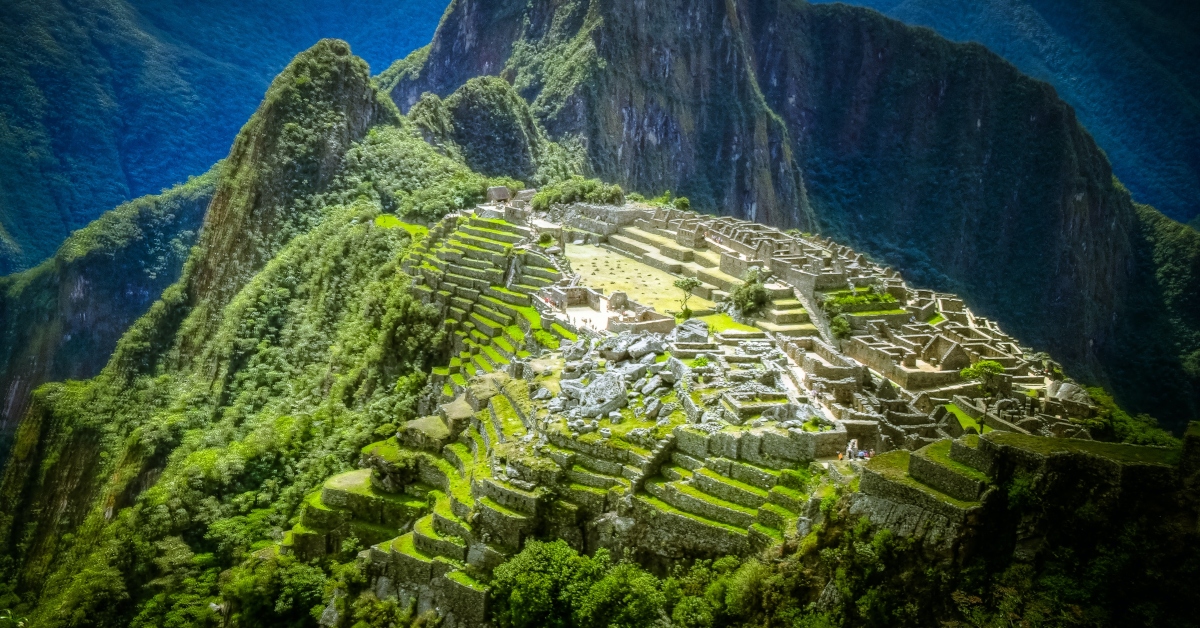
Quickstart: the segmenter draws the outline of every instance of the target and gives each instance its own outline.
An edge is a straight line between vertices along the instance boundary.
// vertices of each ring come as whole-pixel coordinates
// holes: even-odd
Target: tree
[[[736,288],[730,296],[730,301],[735,309],[743,316],[749,317],[757,314],[767,307],[771,301],[770,295],[766,290],[764,285],[770,275],[769,271],[753,268],[747,273],[744,283]]]
[[[685,211],[690,210],[690,200],[686,197],[679,197],[674,200],[674,205],[676,209],[683,210]]]
[[[694,290],[701,286],[701,282],[695,277],[687,277],[674,281],[674,286],[684,292],[681,301],[682,315],[685,320],[691,317],[691,311],[688,306],[688,302]]]
[[[960,373],[961,378],[965,380],[978,382],[982,388],[989,392],[995,392],[996,387],[995,376],[1004,372],[1004,367],[1000,363],[990,360],[982,360],[972,365],[961,370]]]

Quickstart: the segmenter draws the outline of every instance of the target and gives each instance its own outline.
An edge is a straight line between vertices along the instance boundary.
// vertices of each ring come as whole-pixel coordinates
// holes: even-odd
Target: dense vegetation
[[[17,0],[0,5],[0,183],[0,275],[33,266],[51,255],[68,234],[126,200],[159,191],[201,173],[226,154],[238,130],[253,111],[270,82],[292,56],[322,37],[339,36],[351,40],[378,69],[427,41],[447,3],[440,0],[409,2],[399,11],[394,3],[374,1],[347,4],[329,0],[241,3],[224,0],[196,3],[173,0]]]
[[[92,378],[102,369],[122,333],[149,308],[165,288],[175,282],[194,243],[217,180],[219,167],[159,195],[145,197],[123,204],[70,236],[53,257],[32,269],[0,279],[0,390],[6,391],[5,403],[0,407],[0,463],[6,460],[10,439],[27,407],[32,390],[45,381]]]
[[[302,55],[276,80],[259,112],[244,129],[219,176],[205,231],[177,283],[124,335],[106,369],[91,381],[47,385],[39,390],[20,430],[0,488],[3,597],[0,608],[16,607],[40,625],[185,626],[219,624],[221,615],[207,605],[224,599],[240,625],[309,624],[311,606],[323,600],[325,571],[281,561],[266,567],[249,558],[252,552],[278,540],[306,494],[331,474],[353,466],[361,447],[415,414],[415,400],[440,340],[433,312],[410,297],[408,277],[398,267],[412,240],[409,231],[375,219],[386,205],[415,217],[436,217],[448,209],[478,202],[489,181],[423,143],[417,131],[373,91],[366,67],[342,42],[324,41]],[[60,498],[72,505],[58,512]]]

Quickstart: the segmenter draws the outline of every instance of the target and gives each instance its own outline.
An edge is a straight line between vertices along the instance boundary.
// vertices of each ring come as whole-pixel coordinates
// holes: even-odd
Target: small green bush
[[[732,305],[741,315],[748,317],[758,315],[770,304],[771,300],[764,284],[769,277],[769,273],[755,268],[748,272],[744,283],[735,289],[729,298]]]

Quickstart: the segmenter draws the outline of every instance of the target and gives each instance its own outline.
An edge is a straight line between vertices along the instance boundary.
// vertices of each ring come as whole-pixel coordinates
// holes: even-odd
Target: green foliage
[[[896,302],[896,298],[889,293],[877,290],[873,288],[859,292],[858,288],[825,295],[822,301],[823,308],[833,316],[844,312],[847,306],[852,306],[868,304],[891,304]]]
[[[251,552],[270,544],[273,531],[289,525],[304,498],[329,475],[351,468],[379,426],[414,418],[416,395],[442,338],[437,312],[411,298],[409,278],[398,267],[411,239],[405,230],[375,227],[376,207],[363,201],[353,207],[327,207],[322,225],[292,241],[222,311],[217,332],[206,345],[202,359],[188,367],[127,379],[108,372],[87,383],[47,386],[39,403],[61,424],[92,431],[103,455],[91,460],[100,478],[112,477],[120,465],[162,457],[165,462],[159,479],[110,522],[97,508],[79,532],[87,538],[50,567],[36,618],[44,626],[72,625],[76,616],[112,617],[111,625],[172,626],[208,625],[220,619],[206,608],[223,594],[237,601],[246,625],[302,625],[312,620],[309,613],[321,600],[321,570],[285,561],[251,561],[226,584],[218,585],[217,574],[242,564]],[[52,439],[53,447],[64,447],[69,441]]]
[[[693,368],[700,368],[705,367],[709,365],[709,360],[707,356],[701,355],[691,360],[689,365]]]
[[[771,298],[764,285],[769,278],[769,271],[762,270],[756,267],[751,269],[746,276],[743,284],[736,287],[729,297],[730,303],[743,317],[750,317],[758,315],[771,303]]]
[[[672,285],[682,291],[683,295],[681,299],[681,314],[684,319],[691,318],[691,311],[688,307],[688,302],[694,290],[702,285],[698,278],[692,277],[686,277],[674,281]]]
[[[673,200],[673,205],[676,209],[683,210],[690,210],[690,201],[685,197],[680,197]]]
[[[1112,397],[1105,389],[1098,387],[1090,387],[1086,389],[1099,408],[1098,416],[1087,423],[1095,438],[1133,444],[1167,447],[1178,447],[1181,441],[1158,426],[1158,420],[1146,414],[1132,415],[1120,408]]]
[[[1004,372],[1004,366],[992,360],[981,360],[968,367],[964,368],[960,371],[960,377],[965,380],[983,382],[990,376],[1002,373]]]
[[[553,244],[554,240],[553,236],[548,232],[543,232],[538,239],[538,243],[540,246],[547,247]]]
[[[842,313],[830,320],[830,331],[835,338],[840,339],[844,339],[849,338],[852,334],[852,329],[850,323]]]
[[[532,208],[537,211],[547,211],[552,204],[567,204],[579,202],[602,204],[620,205],[624,203],[624,194],[619,185],[607,185],[597,179],[585,179],[580,176],[574,176],[568,179],[541,189],[534,197],[531,202]]]

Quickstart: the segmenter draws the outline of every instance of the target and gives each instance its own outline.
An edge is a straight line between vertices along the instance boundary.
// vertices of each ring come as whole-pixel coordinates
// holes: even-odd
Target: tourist
[[[838,459],[839,461],[843,460],[843,452],[838,451]]]

